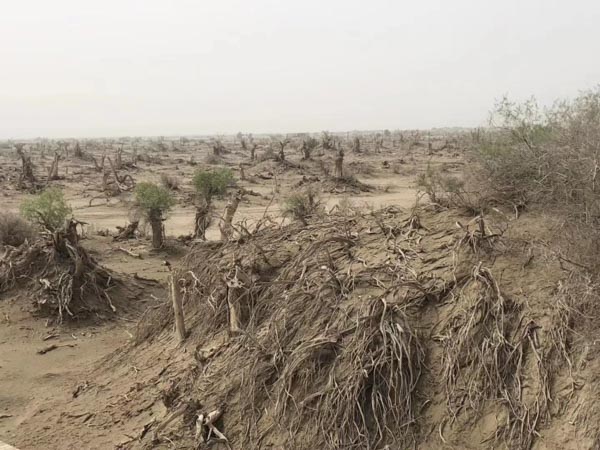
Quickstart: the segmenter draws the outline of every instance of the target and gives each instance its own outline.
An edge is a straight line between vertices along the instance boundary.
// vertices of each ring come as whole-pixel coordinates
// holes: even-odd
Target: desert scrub
[[[493,202],[517,207],[538,205],[564,211],[572,217],[587,223],[598,223],[600,216],[600,196],[598,188],[598,149],[600,145],[600,87],[581,94],[572,101],[563,101],[542,112],[534,99],[521,103],[514,103],[505,98],[497,104],[492,113],[493,132],[471,149],[468,154],[472,175],[468,180],[474,190],[480,191],[483,197]]]
[[[24,219],[19,215],[9,212],[0,213],[0,245],[7,245],[17,247],[24,243],[27,240],[31,240],[35,235],[33,227]]]
[[[166,174],[161,174],[160,179],[162,186],[163,186],[168,189],[173,190],[178,190],[180,185],[180,180],[177,176]]]
[[[419,189],[426,193],[430,200],[434,203],[447,207],[452,206],[462,208],[473,214],[477,214],[481,212],[481,206],[476,196],[466,190],[465,185],[465,181],[458,177],[448,174],[437,168],[433,168],[429,163],[426,170],[417,177],[417,185]]]
[[[23,201],[21,205],[21,212],[22,216],[31,222],[42,227],[50,232],[54,232],[63,228],[67,217],[72,213],[72,209],[67,203],[61,190],[57,188],[50,188],[31,198]]]
[[[223,161],[222,157],[219,155],[211,153],[212,154],[207,154],[204,159],[204,163],[211,165],[217,165],[222,163]]]
[[[135,194],[136,206],[146,217],[152,228],[152,244],[155,249],[163,247],[164,233],[162,223],[165,219],[166,213],[175,205],[175,201],[168,189],[153,183],[147,182],[142,182],[137,185],[135,189]]]
[[[307,219],[319,212],[322,208],[319,194],[317,190],[313,188],[309,188],[301,192],[292,194],[285,198],[283,206],[283,215],[285,216],[301,222],[302,224],[307,225]]]

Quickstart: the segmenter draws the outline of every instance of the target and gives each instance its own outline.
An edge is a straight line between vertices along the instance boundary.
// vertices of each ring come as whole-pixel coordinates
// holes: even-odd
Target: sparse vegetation
[[[224,168],[217,169],[208,171],[204,170],[196,172],[193,178],[193,184],[196,190],[205,201],[210,202],[214,196],[221,196],[225,194],[227,189],[234,181],[233,173],[230,169]]]
[[[227,189],[234,182],[233,172],[229,169],[223,168],[207,171],[197,171],[193,178],[193,184],[200,198],[196,201],[196,211],[195,220],[194,237],[201,239],[205,239],[205,233],[211,222],[212,201],[214,196],[222,196],[226,193]]]
[[[493,111],[491,121],[497,132],[483,137],[479,136],[469,155],[476,173],[467,180],[490,202],[503,203],[518,208],[536,205],[564,210],[570,216],[588,224],[597,224],[600,218],[600,195],[597,187],[598,153],[600,146],[600,87],[583,93],[572,102],[566,101],[557,103],[544,113],[533,98],[521,104],[511,102],[505,98],[498,103]]]
[[[164,239],[164,231],[162,223],[164,221],[166,213],[174,206],[175,201],[170,192],[165,188],[149,182],[142,182],[135,187],[136,205],[145,215],[152,228],[152,242],[153,248],[157,249],[162,247]]]
[[[477,203],[477,196],[466,191],[464,180],[456,176],[444,172],[443,168],[435,168],[428,164],[426,171],[417,177],[417,186],[425,192],[433,203],[448,207],[450,206],[466,208],[471,213],[476,214],[480,212],[480,208]]]
[[[306,225],[308,219],[321,210],[322,207],[318,191],[314,187],[310,187],[302,192],[291,194],[284,200],[283,211],[283,215],[297,220]]]
[[[23,201],[21,205],[21,214],[29,221],[42,227],[47,231],[54,232],[63,228],[67,218],[72,212],[71,208],[67,203],[61,190],[57,188],[49,188],[29,199]]]
[[[20,216],[16,214],[8,212],[0,213],[0,245],[7,245],[17,247],[24,243],[25,241],[33,239],[35,235],[35,232],[32,226]]]
[[[178,190],[180,185],[180,180],[177,176],[163,173],[160,177],[161,184],[166,188],[172,190]]]

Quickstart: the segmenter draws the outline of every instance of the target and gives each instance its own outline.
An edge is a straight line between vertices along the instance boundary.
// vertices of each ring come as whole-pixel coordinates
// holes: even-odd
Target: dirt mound
[[[203,447],[205,441],[231,448],[548,448],[549,443],[564,448],[593,448],[598,442],[596,401],[600,387],[597,377],[590,376],[598,366],[590,317],[594,316],[595,286],[574,267],[566,267],[518,221],[510,224],[502,217],[470,219],[449,211],[387,209],[371,214],[331,215],[315,225],[264,229],[240,243],[202,245],[193,250],[176,273],[183,298],[188,337],[178,346],[173,335],[173,313],[169,302],[147,313],[139,326],[137,344],[107,359],[95,375],[99,388],[81,393],[68,404],[73,411],[89,409],[90,401],[102,412],[85,425],[112,430],[102,443],[127,448]],[[64,424],[43,432],[65,435]],[[73,439],[83,432],[72,427]]]
[[[150,282],[145,280],[128,280],[127,285],[121,276],[103,267],[80,245],[76,222],[70,222],[66,231],[38,237],[17,247],[5,246],[0,263],[0,292],[7,296],[21,296],[32,300],[36,311],[46,316],[54,317],[58,323],[68,319],[81,319],[88,318],[93,314],[95,318],[107,318],[113,316],[119,308],[121,312],[131,308],[131,299],[135,299]]]

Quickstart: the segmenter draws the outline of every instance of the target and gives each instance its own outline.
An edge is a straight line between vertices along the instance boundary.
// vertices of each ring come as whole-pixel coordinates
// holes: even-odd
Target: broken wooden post
[[[236,265],[233,271],[233,277],[229,276],[225,276],[225,280],[227,288],[227,301],[229,316],[230,334],[239,334],[242,330],[240,305],[241,289],[243,284],[239,277],[240,273],[239,266]]]
[[[186,337],[186,332],[185,327],[183,307],[181,293],[177,285],[176,273],[172,272],[169,281],[171,290],[171,294],[173,305],[175,321],[176,331],[180,342],[184,341]]]

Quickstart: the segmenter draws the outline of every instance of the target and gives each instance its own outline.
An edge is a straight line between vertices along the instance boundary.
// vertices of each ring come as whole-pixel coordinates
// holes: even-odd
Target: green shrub
[[[5,213],[0,213],[0,245],[8,245],[16,247],[21,245],[27,240],[31,240],[35,236],[35,232],[30,224],[20,216],[13,213],[7,212]]]
[[[72,212],[71,208],[66,202],[63,194],[61,190],[57,188],[50,188],[31,198],[23,201],[21,205],[21,213],[23,217],[32,222],[43,227],[49,231],[53,232],[61,229],[65,224],[65,220]]]
[[[150,216],[157,213],[161,216],[175,205],[175,200],[167,188],[158,185],[154,183],[146,182],[142,182],[137,184],[135,188],[136,204],[140,210]]]
[[[200,171],[196,172],[193,178],[193,184],[196,190],[204,200],[209,204],[213,196],[221,196],[225,194],[228,186],[234,182],[233,172],[227,168],[221,168],[209,171]]]
[[[162,225],[165,215],[175,204],[175,200],[168,189],[153,183],[147,182],[143,182],[136,185],[135,192],[137,208],[145,215],[152,228],[152,242],[153,248],[157,249],[162,247],[164,239],[164,229]]]

